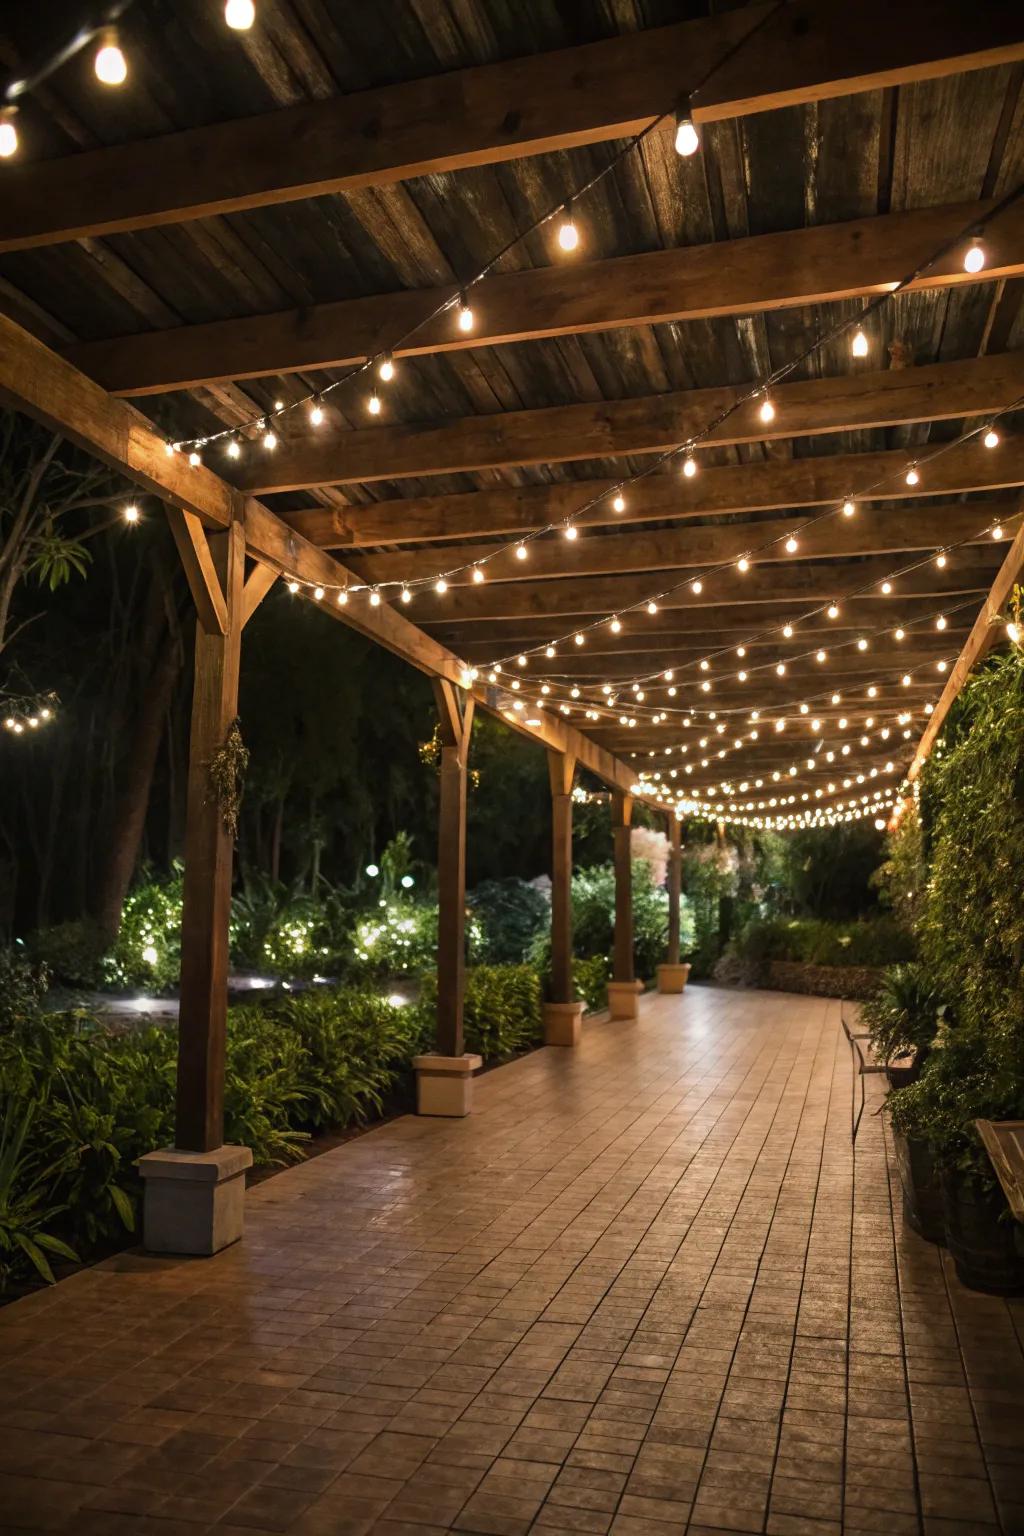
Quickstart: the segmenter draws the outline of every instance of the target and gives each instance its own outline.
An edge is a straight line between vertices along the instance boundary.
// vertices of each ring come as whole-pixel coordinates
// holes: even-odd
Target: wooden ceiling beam
[[[808,608],[861,586],[872,587],[892,575],[893,557],[877,557],[857,561],[792,565],[779,569],[755,566],[745,575],[731,569],[708,580],[700,596],[694,596],[683,573],[679,590],[668,591],[672,577],[637,575],[568,578],[560,581],[453,586],[443,596],[431,590],[416,593],[408,610],[416,623],[475,618],[506,621],[560,614],[573,617],[610,615],[645,601],[659,587],[666,594],[658,599],[660,609],[713,611],[717,624],[725,607],[743,608],[747,604],[791,604],[803,602]],[[878,596],[880,623],[886,611],[896,614],[903,598],[984,592],[990,584],[999,550],[977,545],[951,555],[945,570],[929,563],[898,577],[892,597]],[[624,629],[643,626],[648,615],[636,612],[623,619]]]
[[[474,289],[473,306],[477,322],[471,334],[458,329],[450,310],[429,318],[459,295],[455,286],[369,296],[266,315],[248,316],[69,345],[64,351],[69,360],[117,395],[140,396],[220,382],[324,368],[352,367],[393,348],[395,338],[415,331],[408,344],[394,349],[396,358],[649,324],[769,311],[882,293],[921,265],[959,231],[981,223],[995,203],[985,200],[591,262],[545,267],[488,277]],[[909,286],[920,291],[1024,274],[1024,203],[1005,210],[985,227],[986,265],[980,275],[964,272],[962,249],[950,251]]]
[[[247,552],[271,568],[325,588],[344,585],[350,574],[328,554],[305,541],[258,501],[243,497],[204,467],[191,468],[182,454],[166,454],[164,441],[135,409],[109,395],[14,322],[0,315],[0,402],[46,424],[174,508],[182,509],[216,528],[243,523]],[[463,662],[388,605],[351,604],[344,608],[325,602],[327,611],[422,671],[463,686],[466,674]],[[635,776],[622,762],[566,721],[550,719],[533,730],[516,721],[516,728],[545,746],[569,752],[605,782],[631,793]],[[473,690],[482,706],[493,711],[497,708],[490,689]]]
[[[704,467],[692,481],[672,471],[651,475],[628,489],[626,511],[617,514],[611,505],[616,482],[610,479],[572,481],[551,485],[510,486],[446,496],[417,496],[357,505],[318,508],[280,514],[295,530],[320,547],[353,549],[364,546],[520,535],[562,522],[592,500],[598,504],[578,518],[578,527],[607,526],[629,528],[648,520],[688,520],[712,515],[814,506],[840,502],[859,488],[879,485],[865,501],[902,500],[1009,488],[1024,483],[1024,435],[1004,434],[997,453],[975,438],[956,446],[928,464],[917,487],[905,485],[906,450],[804,457],[796,459]]]
[[[701,676],[693,666],[712,652],[665,650],[640,653],[629,650],[614,656],[563,655],[553,660],[533,657],[525,670],[509,665],[499,674],[506,680],[516,676],[531,693],[544,680],[561,689],[576,683],[591,690],[597,683],[624,681],[656,671],[674,670],[674,686],[696,705]],[[792,643],[770,646],[771,664],[781,659],[787,666],[787,677],[804,679],[808,688],[825,689],[832,679],[850,674],[887,673],[901,667],[910,670],[958,650],[958,641],[946,632],[920,630],[901,643],[877,639],[866,653],[851,647],[828,650],[828,661],[820,663]],[[715,698],[727,690],[731,708],[776,679],[767,656],[751,647],[743,660],[731,653],[714,656],[708,676],[715,686]],[[664,702],[665,684],[655,679],[647,686],[647,706]],[[749,681],[739,685],[736,673],[746,669]]]
[[[0,250],[13,250],[221,214],[621,138],[643,130],[699,85],[694,116],[707,122],[1024,59],[1024,38],[1018,8],[999,0],[971,9],[954,0],[906,0],[895,10],[887,0],[863,0],[854,10],[827,0],[804,0],[781,8],[758,4],[695,21],[621,35],[598,43],[457,71],[59,159],[5,168],[0,224]]]
[[[486,560],[487,583],[513,584],[584,576],[713,568],[757,551],[757,564],[918,551],[965,542],[993,542],[992,526],[1001,527],[1000,542],[1012,539],[1018,514],[1016,498],[982,503],[942,503],[912,508],[861,509],[854,518],[829,517],[801,531],[799,516],[759,521],[652,531],[602,532],[568,541],[557,534],[530,542],[528,559],[520,560],[509,546],[459,545],[350,557],[348,564],[360,579],[373,584],[423,581],[462,567]],[[786,540],[791,534],[797,537],[798,551],[787,553]]]
[[[324,436],[309,432],[283,440],[272,454],[255,446],[239,471],[239,481],[250,493],[293,491],[326,485],[661,452],[689,440],[735,403],[742,390],[736,385],[482,415],[445,422],[373,427]],[[731,445],[974,416],[1002,409],[1024,394],[1024,353],[1008,353],[963,361],[846,374],[779,385],[772,393],[776,415],[770,423],[761,421],[759,400],[747,401],[707,438],[708,444]]]

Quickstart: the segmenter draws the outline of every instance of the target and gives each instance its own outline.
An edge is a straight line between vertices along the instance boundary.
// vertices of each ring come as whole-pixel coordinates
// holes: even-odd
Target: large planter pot
[[[928,1143],[917,1138],[907,1138],[894,1131],[894,1146],[902,1189],[903,1220],[915,1233],[930,1242],[940,1243],[944,1242],[944,1209],[938,1172]]]
[[[946,1242],[961,1282],[973,1289],[997,1295],[1024,1295],[1024,1248],[1020,1227],[1008,1214],[1007,1202],[1000,1189],[984,1186],[956,1171],[943,1170],[940,1177],[944,1211]]]
[[[895,1058],[886,1064],[886,1076],[890,1087],[895,1089],[910,1085],[919,1079],[928,1055],[928,1049],[924,1047]]]

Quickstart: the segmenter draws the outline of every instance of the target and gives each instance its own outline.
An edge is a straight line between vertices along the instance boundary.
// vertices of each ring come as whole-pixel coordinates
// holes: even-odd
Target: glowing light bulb
[[[621,622],[617,617],[613,617],[609,626],[612,632],[616,634],[621,631]]]
[[[1012,621],[1008,621],[1005,626],[1007,636],[1013,644],[1017,644],[1021,643],[1022,633],[1019,625]]]
[[[883,595],[890,595],[892,591],[892,585],[890,581],[887,580],[882,582],[880,589]]]
[[[578,532],[576,526],[568,523],[563,530],[564,536],[567,540],[574,541],[578,536]]]
[[[624,496],[620,493],[617,493],[612,502],[613,511],[617,513],[621,513],[625,511],[626,503]]]
[[[565,205],[563,217],[558,230],[558,243],[562,250],[569,252],[577,248],[579,241],[579,236],[577,228],[573,220],[571,202]]]
[[[272,451],[276,449],[278,442],[278,437],[269,423],[265,425],[265,429],[262,441],[264,449],[268,451]]]
[[[15,120],[16,109],[13,105],[0,110],[0,158],[9,158],[17,152],[19,141]]]
[[[100,46],[95,57],[94,65],[96,76],[101,83],[110,86],[117,86],[123,83],[127,76],[127,63],[120,47],[117,29],[111,26],[103,29],[100,38]]]
[[[323,587],[318,586],[314,590],[314,600],[321,601],[325,595]]]
[[[394,360],[389,352],[381,359],[377,370],[379,378],[384,382],[389,382],[394,378],[395,370]]]
[[[948,559],[944,553],[939,553],[936,557],[936,565],[940,568],[945,568]]]
[[[792,625],[788,624],[784,626],[782,633],[784,637],[788,639],[791,638],[794,633]]]
[[[853,357],[867,357],[869,349],[867,337],[862,327],[858,327],[852,338],[851,347]]]
[[[460,297],[458,309],[458,328],[466,334],[474,329],[475,319],[473,311],[468,302],[464,292]]]
[[[691,590],[694,595],[700,595],[703,590],[703,583],[699,580],[695,580],[691,585]]]
[[[556,654],[554,645],[548,645],[545,649],[545,654],[548,659],[552,659]]]
[[[759,414],[761,421],[765,423],[769,423],[775,418],[775,408],[770,397],[766,394],[760,407]]]
[[[321,425],[324,419],[324,411],[321,403],[318,397],[310,407],[309,418],[311,425],[316,426]]]
[[[905,639],[905,630],[901,627],[894,630],[894,637],[897,641],[901,641]]]
[[[375,416],[381,414],[381,403],[380,398],[375,389],[368,400],[368,410],[370,414]]]
[[[689,101],[687,98],[676,111],[675,147],[676,151],[681,157],[689,158],[698,151],[700,143],[698,134],[694,125]]]
[[[245,31],[251,28],[255,19],[255,6],[252,0],[226,0],[225,9],[225,22],[232,30]]]
[[[858,650],[862,652],[868,650],[868,642],[866,638],[860,637],[856,642]]]
[[[195,468],[200,466],[202,461],[201,456],[198,451],[194,450],[189,453],[188,460],[191,467]]]
[[[692,456],[688,455],[684,461],[683,468],[683,473],[687,478],[691,478],[695,476],[697,472],[697,465],[695,460]]]
[[[293,580],[288,582],[287,587],[288,591],[293,595],[299,592],[299,583]]]
[[[827,615],[829,619],[834,620],[839,617],[839,609],[837,604],[833,603],[828,606]]]
[[[995,540],[1001,540],[1003,537],[1003,530],[1002,526],[997,524],[992,530],[991,536]]]
[[[577,633],[574,637],[574,643],[581,648],[585,643],[583,633]]]
[[[737,562],[737,569],[742,573],[746,573],[750,567],[750,563],[747,557],[743,556]]]
[[[484,572],[480,566],[475,566],[473,569],[473,574],[472,579],[475,584],[480,584],[484,582],[485,578]]]
[[[411,600],[412,595],[410,590],[406,587],[403,587],[400,596],[401,602],[404,604],[408,604]]]
[[[1000,440],[997,431],[993,428],[989,428],[987,432],[984,434],[983,441],[984,446],[989,449],[993,449],[998,445]]]
[[[964,257],[964,270],[970,273],[976,273],[982,270],[985,265],[985,253],[980,236],[973,237]]]
[[[941,631],[947,629],[947,619],[943,616],[939,616],[936,621],[936,628]]]
[[[521,561],[526,561],[528,552],[525,545],[521,543],[516,546],[515,554],[517,559]]]
[[[443,577],[439,577],[435,584],[435,590],[440,596],[448,591],[448,585],[446,581]]]
[[[650,616],[656,614],[658,610],[657,604],[653,599],[647,603],[647,612]]]
[[[369,600],[370,606],[375,608],[381,605],[381,594],[375,590],[370,592]]]
[[[124,520],[130,524],[136,524],[139,520],[140,514],[138,506],[134,504],[128,504],[123,510]]]
[[[343,590],[338,593],[337,602],[339,606],[346,606],[349,600],[347,591]]]
[[[786,666],[784,662],[779,662],[775,669],[777,675],[781,677],[786,674]]]
[[[824,663],[827,658],[827,653],[824,649],[819,649],[816,654],[816,660],[820,663]]]
[[[787,540],[785,546],[787,552],[791,554],[795,553],[799,548],[798,541],[795,536],[791,535]]]
[[[847,517],[851,517],[855,514],[856,508],[855,503],[851,500],[847,499],[843,504],[842,509],[843,515]]]
[[[226,451],[229,458],[236,460],[241,457],[241,446],[239,442],[236,438],[230,438],[227,444]]]
[[[918,470],[912,466],[907,472],[905,478],[907,486],[916,486],[919,482],[920,478]]]
[[[517,663],[521,668],[525,668],[527,664],[527,658],[525,654],[520,654],[517,659]]]

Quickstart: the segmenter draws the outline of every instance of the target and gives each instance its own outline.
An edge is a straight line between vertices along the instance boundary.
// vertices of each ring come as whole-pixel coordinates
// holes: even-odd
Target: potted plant
[[[1013,1220],[999,1182],[973,1124],[978,1119],[1000,1120],[1020,1118],[1024,1105],[1024,1081],[1001,1070],[999,1061],[973,1036],[952,1034],[947,1042],[932,1050],[919,1080],[890,1094],[889,1104],[894,1130],[910,1142],[927,1142],[939,1174],[945,1239],[961,1281],[972,1288],[998,1295],[1024,1295],[1024,1229]]]
[[[920,1076],[945,1008],[940,1006],[931,971],[917,961],[887,967],[878,991],[863,1005],[862,1013],[869,1030],[874,1056],[884,1064],[891,1088],[906,1087]],[[919,1235],[932,1242],[943,1241],[943,1208],[938,1172],[929,1142],[922,1137],[905,1134],[893,1123],[894,1145],[901,1183],[904,1221]]]

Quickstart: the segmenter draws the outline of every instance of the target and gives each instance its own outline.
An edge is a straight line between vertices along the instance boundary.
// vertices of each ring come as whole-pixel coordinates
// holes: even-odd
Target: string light
[[[473,575],[472,579],[475,584],[480,584],[484,582],[485,578],[485,574],[482,568],[478,565],[473,567]]]
[[[444,595],[448,589],[448,583],[443,577],[439,577],[435,584],[435,591],[440,595]]]
[[[985,267],[985,254],[980,235],[974,235],[964,257],[963,266],[968,273],[977,273]]]
[[[791,554],[795,553],[798,549],[799,545],[797,539],[794,535],[790,535],[785,544],[786,551]]]
[[[130,524],[137,524],[141,515],[137,504],[127,504],[123,510],[123,515],[126,522]]]
[[[381,360],[378,366],[378,376],[384,382],[389,382],[393,380],[395,372],[395,365],[391,353],[386,353]]]
[[[381,410],[381,400],[375,388],[371,394],[368,401],[368,410],[370,414],[375,416],[380,414]]]
[[[911,466],[907,471],[905,477],[905,481],[908,486],[916,486],[919,482],[920,476],[916,466]]]
[[[625,511],[626,507],[626,499],[620,491],[615,496],[612,502],[613,511],[617,513],[621,513]]]
[[[688,96],[680,105],[675,114],[675,137],[674,142],[676,151],[681,157],[689,158],[698,151],[700,144],[699,137],[693,121],[690,102]]]
[[[226,23],[229,28],[238,31],[248,31],[255,22],[255,6],[252,0],[226,0],[224,13]]]
[[[240,458],[242,450],[239,440],[235,437],[231,437],[228,441],[226,451],[229,458],[236,460]]]
[[[189,463],[192,468],[196,468],[200,466],[202,461],[200,453],[194,449],[189,453],[188,460]]]
[[[983,444],[988,449],[993,449],[998,446],[1000,440],[998,432],[994,428],[990,427],[985,433],[983,437]]]
[[[324,410],[320,398],[316,396],[309,412],[309,419],[311,424],[315,427],[319,426],[323,423],[324,417]]]
[[[526,545],[520,542],[515,549],[515,555],[518,560],[524,561],[528,558],[528,553]]]
[[[862,358],[867,356],[869,351],[868,339],[862,327],[858,326],[852,338],[851,345],[851,352],[854,357]]]
[[[775,416],[775,407],[769,395],[765,394],[764,398],[760,407],[759,414],[761,421],[766,424],[771,422]]]
[[[458,310],[458,325],[460,330],[466,334],[473,330],[475,322],[474,313],[467,300],[465,292],[460,295]]]
[[[692,455],[687,455],[683,464],[683,474],[688,478],[693,478],[697,472],[697,464]]]
[[[558,230],[558,242],[561,249],[567,252],[575,251],[579,242],[579,236],[577,228],[572,216],[572,203],[567,202],[563,211],[563,217]]]
[[[15,120],[17,109],[15,105],[9,105],[0,110],[0,158],[9,158],[17,152],[19,141]]]
[[[379,606],[382,601],[381,594],[375,590],[371,590],[369,597],[370,606],[375,608]]]
[[[1003,529],[1001,525],[997,524],[992,528],[992,538],[997,541],[1003,539]]]
[[[701,580],[697,579],[691,583],[691,590],[693,594],[699,596],[703,590],[703,584]]]
[[[100,45],[95,57],[94,66],[96,77],[102,83],[108,86],[117,86],[123,83],[127,76],[127,64],[120,46],[117,28],[109,25],[100,33]]]
[[[270,451],[275,450],[278,444],[278,437],[267,419],[265,419],[262,443],[265,450]]]
[[[842,512],[845,517],[851,517],[855,514],[856,506],[854,502],[848,499],[842,504]]]
[[[407,604],[411,602],[412,594],[408,587],[403,587],[400,595],[400,599],[403,604]]]
[[[578,536],[578,532],[574,524],[566,524],[563,530],[563,534],[566,539],[572,541],[576,540]]]

